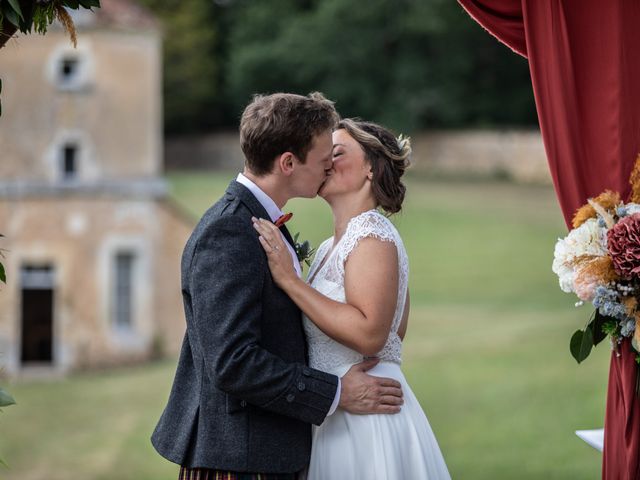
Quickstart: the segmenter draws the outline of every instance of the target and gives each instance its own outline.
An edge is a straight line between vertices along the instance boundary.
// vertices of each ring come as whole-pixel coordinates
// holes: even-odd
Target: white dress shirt
[[[278,218],[284,214],[283,212],[270,197],[253,182],[240,172],[235,180],[250,190],[253,195],[264,208],[269,216],[271,221],[275,222]],[[302,270],[295,251],[292,245],[287,241],[282,232],[279,232],[292,258],[295,270],[298,276],[302,278]],[[338,376],[338,387],[332,404],[327,416],[335,412],[339,403],[341,387],[341,381]]]
[[[284,214],[284,213],[269,196],[265,193],[253,182],[241,173],[239,173],[236,179],[236,181],[247,187],[258,201],[265,209],[270,218],[271,221],[275,223],[278,218]],[[300,278],[302,275],[302,270],[295,251],[292,245],[287,241],[282,232],[280,232],[282,238],[292,258],[295,270]]]

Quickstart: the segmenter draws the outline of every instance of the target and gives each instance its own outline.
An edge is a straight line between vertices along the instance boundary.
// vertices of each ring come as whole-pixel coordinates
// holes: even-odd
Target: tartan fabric
[[[225,471],[202,468],[189,468],[181,466],[178,480],[297,480],[297,474],[275,474],[253,473],[246,473]]]

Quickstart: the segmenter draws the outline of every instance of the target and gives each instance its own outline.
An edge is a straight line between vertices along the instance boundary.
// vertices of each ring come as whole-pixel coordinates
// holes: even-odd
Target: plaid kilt
[[[234,472],[208,469],[204,468],[189,468],[181,466],[178,480],[296,480],[299,475],[295,473],[281,474],[248,473]]]

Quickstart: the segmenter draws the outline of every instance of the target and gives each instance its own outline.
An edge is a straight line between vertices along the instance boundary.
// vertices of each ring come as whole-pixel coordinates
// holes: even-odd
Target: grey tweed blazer
[[[167,405],[151,438],[152,444],[162,456],[175,463],[186,466],[259,473],[291,473],[299,471],[308,464],[311,446],[311,424],[321,425],[330,407],[337,389],[338,377],[306,367],[306,344],[299,309],[274,282],[270,274],[265,254],[252,227],[251,216],[268,218],[266,211],[246,187],[233,180],[223,197],[205,213],[186,244],[182,259],[182,289],[187,327],[173,385]]]

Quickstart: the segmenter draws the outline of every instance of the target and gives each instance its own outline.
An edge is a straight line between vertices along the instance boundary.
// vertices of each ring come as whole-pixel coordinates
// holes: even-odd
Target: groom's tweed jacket
[[[299,309],[273,281],[257,232],[252,228],[251,216],[268,218],[265,210],[245,186],[233,181],[222,198],[205,213],[186,245],[182,260],[182,288],[187,328],[169,401],[152,436],[152,443],[159,453],[170,461],[186,466],[245,472],[284,473],[300,471],[308,464],[311,445],[311,424],[322,423],[333,401],[337,386],[337,377],[306,367],[306,345]]]

